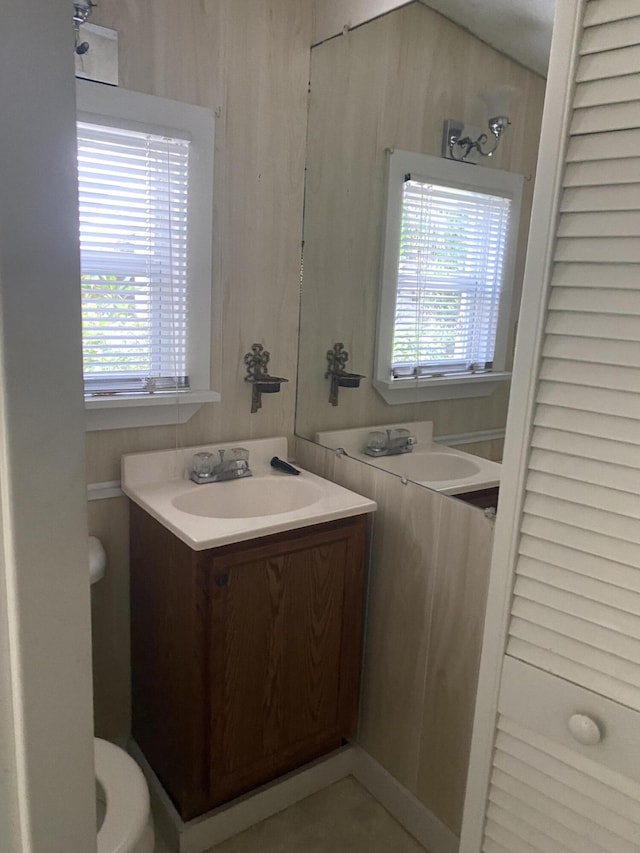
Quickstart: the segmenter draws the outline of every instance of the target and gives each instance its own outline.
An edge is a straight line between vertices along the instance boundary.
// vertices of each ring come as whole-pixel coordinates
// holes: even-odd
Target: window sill
[[[161,393],[143,396],[137,395],[119,395],[111,397],[90,397],[85,399],[86,423],[86,431],[92,431],[185,423],[206,403],[221,401],[220,393],[213,391],[185,391],[177,394]]]
[[[387,403],[392,405],[462,398],[481,397],[491,395],[500,385],[511,380],[511,372],[497,372],[488,374],[479,374],[474,376],[442,377],[414,380],[410,379],[389,381],[373,380],[374,387]]]

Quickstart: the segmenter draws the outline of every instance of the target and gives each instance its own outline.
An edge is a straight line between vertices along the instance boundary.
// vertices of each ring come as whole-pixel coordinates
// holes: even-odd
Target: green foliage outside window
[[[441,362],[458,358],[456,347],[460,337],[466,334],[466,321],[471,295],[459,289],[459,280],[465,278],[467,262],[467,247],[465,238],[469,228],[469,218],[464,211],[449,209],[437,209],[438,223],[434,224],[429,216],[425,222],[423,210],[403,205],[398,279],[403,282],[402,295],[398,298],[393,349],[393,362]],[[433,288],[426,287],[424,281],[433,280]],[[447,279],[454,285],[454,289],[446,287]],[[414,277],[415,287],[406,284]]]
[[[141,297],[144,285],[141,279],[130,276],[102,275],[82,275],[84,373],[88,374],[121,373],[123,365],[130,365],[134,372],[144,372],[144,365],[151,363],[150,333],[151,327],[148,304],[141,304]],[[119,327],[127,338],[127,354],[119,353],[114,356],[111,341],[118,337]],[[139,337],[131,336],[134,329],[141,331]]]

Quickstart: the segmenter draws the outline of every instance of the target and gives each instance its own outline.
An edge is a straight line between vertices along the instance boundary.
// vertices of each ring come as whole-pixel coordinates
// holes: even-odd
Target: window
[[[514,174],[396,150],[390,158],[387,216],[379,319],[375,385],[388,403],[488,394],[510,375],[504,371],[511,304],[511,295],[522,178]]]
[[[220,397],[209,389],[211,286],[211,243],[213,116],[205,109],[79,80],[77,126],[84,380],[90,429],[185,421],[203,403]]]
[[[188,181],[189,140],[79,121],[78,126],[78,153],[84,379],[86,393],[119,393],[148,390],[149,386],[165,389],[189,388],[189,378],[186,364]]]

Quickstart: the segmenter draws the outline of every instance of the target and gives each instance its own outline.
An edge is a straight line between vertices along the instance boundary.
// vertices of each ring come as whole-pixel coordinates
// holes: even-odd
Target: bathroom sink
[[[198,487],[173,499],[173,506],[182,512],[208,518],[255,518],[267,515],[277,515],[302,509],[320,501],[324,491],[316,484],[300,477],[285,477],[281,475],[272,475],[206,485]]]
[[[451,453],[434,451],[423,453],[418,452],[382,458],[378,460],[378,466],[392,472],[419,482],[427,481],[431,482],[467,479],[476,475],[480,470],[480,466],[471,455],[464,456]]]
[[[197,551],[372,512],[377,508],[375,502],[303,469],[298,476],[274,470],[269,464],[274,455],[286,460],[288,450],[286,437],[279,438],[246,440],[213,445],[129,454],[122,458],[122,488],[127,496],[191,548]],[[252,476],[214,483],[196,484],[189,479],[195,452],[211,452],[217,457],[220,450],[227,451],[240,446],[248,451]]]

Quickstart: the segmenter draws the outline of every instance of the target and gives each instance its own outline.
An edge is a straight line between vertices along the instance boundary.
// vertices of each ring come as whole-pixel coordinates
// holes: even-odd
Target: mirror
[[[315,441],[318,433],[379,425],[407,427],[425,437],[432,422],[434,438],[487,459],[500,460],[510,384],[503,381],[490,396],[418,401],[410,402],[387,404],[373,384],[381,257],[385,218],[387,159],[392,149],[440,156],[443,122],[450,118],[486,129],[488,114],[479,94],[484,87],[507,83],[519,89],[509,126],[494,157],[481,163],[525,176],[519,227],[506,368],[510,370],[520,298],[545,86],[545,80],[421,3],[413,2],[312,48],[311,62],[296,434]],[[366,378],[339,386],[337,405],[330,403],[331,380],[325,377],[328,351],[341,342],[349,355],[343,369]],[[454,165],[465,174],[476,166],[462,163]],[[407,465],[407,477],[416,479]],[[371,463],[385,465],[372,457]]]

